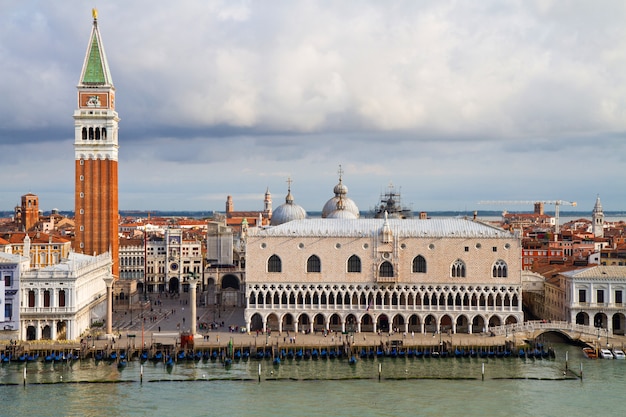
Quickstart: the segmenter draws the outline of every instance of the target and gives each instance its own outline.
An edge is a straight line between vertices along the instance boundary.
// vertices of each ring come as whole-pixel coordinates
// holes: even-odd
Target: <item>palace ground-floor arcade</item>
[[[626,335],[626,315],[621,311],[615,311],[613,312],[605,310],[602,311],[590,309],[592,310],[572,310],[570,313],[571,317],[570,321],[578,324],[590,326],[592,325],[597,328],[599,337],[605,335],[605,333],[619,335]]]
[[[490,327],[523,322],[523,313],[519,311],[502,311],[448,312],[444,311],[434,312],[392,311],[374,311],[368,310],[360,313],[345,311],[303,311],[299,312],[267,311],[248,308],[245,312],[245,320],[248,328],[252,331],[283,331],[311,333],[327,331],[340,332],[375,332],[434,333],[438,332],[463,333],[471,334],[485,332]]]
[[[73,339],[74,335],[68,335],[68,330],[72,328],[70,320],[64,319],[44,319],[40,320],[24,320],[21,327],[25,333],[22,336],[22,340],[62,340]]]

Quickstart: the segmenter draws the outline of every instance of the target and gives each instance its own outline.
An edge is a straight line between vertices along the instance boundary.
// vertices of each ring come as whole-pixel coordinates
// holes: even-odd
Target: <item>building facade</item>
[[[12,253],[21,255],[27,257],[30,261],[31,268],[41,268],[57,264],[63,259],[67,258],[71,251],[71,242],[69,239],[56,235],[49,234],[41,232],[31,232],[27,233],[21,232],[16,232],[4,235],[10,243],[12,248]]]
[[[626,287],[626,266],[595,266],[587,268],[562,273],[566,282],[566,313],[568,320],[572,323],[594,326],[599,329],[599,337],[604,332],[624,335],[626,328],[626,307],[625,303]]]
[[[90,255],[110,252],[114,261],[112,271],[114,277],[119,277],[118,251],[118,126],[119,118],[115,108],[115,91],[98,25],[97,12],[93,11],[93,25],[78,86],[78,106],[74,113],[75,139],[74,145],[75,161],[75,230],[74,251]]]
[[[30,269],[28,258],[18,255],[0,252],[0,339],[19,339],[20,309],[19,297],[20,293],[20,278],[22,273]]]
[[[518,235],[477,221],[462,219],[322,219],[294,220],[274,227],[250,228],[246,245],[245,320],[250,330],[285,330],[310,332],[323,330],[369,332],[385,331],[422,332],[446,331],[472,333],[483,332],[490,326],[522,322],[521,242]]]
[[[93,256],[84,255],[72,252],[69,258],[56,265],[25,272],[21,276],[20,311],[21,340],[76,340],[96,321],[102,320],[106,313],[106,285],[104,279],[111,276],[112,261],[109,253]]]

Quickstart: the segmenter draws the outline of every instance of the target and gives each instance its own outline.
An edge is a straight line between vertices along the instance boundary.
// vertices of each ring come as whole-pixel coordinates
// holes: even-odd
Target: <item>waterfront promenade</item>
[[[524,332],[492,335],[488,333],[472,334],[460,333],[454,334],[444,333],[371,333],[367,332],[342,334],[338,333],[295,334],[291,332],[253,332],[241,331],[244,326],[243,308],[223,307],[218,311],[216,306],[197,307],[196,316],[198,329],[195,336],[193,348],[197,350],[217,349],[225,347],[230,343],[236,348],[248,348],[252,349],[269,347],[280,348],[298,347],[307,348],[336,347],[349,346],[353,348],[381,346],[430,347],[439,350],[443,346],[445,350],[467,347],[484,348],[508,346],[513,347],[523,346],[531,335]],[[157,345],[169,346],[173,350],[180,349],[181,333],[188,332],[191,319],[187,293],[177,297],[160,297],[151,301],[150,306],[146,303],[143,308],[128,309],[128,306],[114,308],[113,337],[109,338],[104,335],[104,329],[93,328],[92,336],[72,341],[35,341],[18,343],[27,350],[46,351],[80,349],[84,351],[129,349],[137,351]],[[622,336],[583,340],[590,344],[604,345],[608,342],[611,346],[622,347],[626,344],[626,338]],[[6,349],[8,342],[4,341],[0,343],[0,350]]]

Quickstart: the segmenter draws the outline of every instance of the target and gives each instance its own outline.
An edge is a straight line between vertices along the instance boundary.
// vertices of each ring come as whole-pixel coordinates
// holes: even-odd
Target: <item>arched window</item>
[[[420,255],[418,255],[413,259],[413,263],[412,272],[417,273],[425,273],[427,272],[426,261],[424,257]]]
[[[87,139],[87,130],[84,126],[82,129],[82,139],[85,140]]]
[[[454,277],[465,277],[466,275],[466,270],[464,262],[458,259],[452,264],[451,272],[451,276]]]
[[[273,255],[269,258],[267,268],[268,272],[282,272],[282,263],[280,258],[276,255]]]
[[[393,277],[394,275],[393,265],[390,262],[386,261],[380,265],[379,270],[379,276],[382,277]]]
[[[321,264],[320,259],[317,255],[313,255],[308,258],[307,263],[307,272],[314,273],[320,273],[321,271]]]
[[[60,290],[59,293],[59,307],[65,307],[66,305],[66,294],[65,290]]]
[[[499,260],[494,264],[493,268],[492,275],[493,278],[505,278],[508,276],[507,265],[503,260]]]
[[[352,273],[360,273],[361,271],[361,262],[360,258],[356,255],[352,255],[348,260],[347,268],[347,272]]]

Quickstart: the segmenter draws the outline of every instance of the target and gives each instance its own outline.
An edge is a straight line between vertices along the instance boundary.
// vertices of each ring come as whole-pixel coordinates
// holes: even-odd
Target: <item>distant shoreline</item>
[[[198,218],[210,218],[217,214],[224,214],[224,212],[216,211],[188,211],[132,210],[119,210],[120,216],[125,217],[175,217]],[[466,217],[470,218],[474,216],[474,210],[468,211],[433,211],[427,212],[429,217]],[[580,211],[566,211],[560,210],[560,218],[591,218],[592,210]],[[478,210],[477,213],[478,218],[490,218],[495,217],[500,218],[504,210]],[[618,221],[610,219],[626,219],[626,211],[604,211],[605,220],[610,221]],[[7,218],[14,216],[14,211],[0,211],[0,218]],[[307,211],[308,216],[312,218],[321,217],[321,211]],[[69,217],[73,217],[74,211],[58,211],[59,214]],[[505,210],[509,213],[529,213],[533,210]],[[365,218],[372,217],[370,211],[361,211],[361,217]],[[555,212],[546,210],[545,214],[553,216]],[[420,212],[414,212],[415,218],[418,218]],[[51,211],[44,211],[43,215],[49,215]]]

